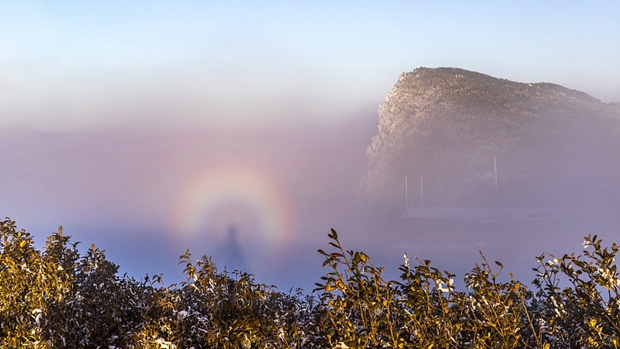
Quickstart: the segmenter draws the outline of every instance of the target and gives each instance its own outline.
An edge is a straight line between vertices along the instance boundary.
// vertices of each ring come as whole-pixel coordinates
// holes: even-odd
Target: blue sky
[[[363,108],[376,108],[401,73],[420,67],[453,66],[524,82],[553,82],[586,92],[606,102],[620,101],[620,46],[618,41],[620,4],[612,1],[522,1],[514,2],[452,1],[434,2],[412,1],[260,1],[182,1],[1,1],[0,11],[0,90],[6,99],[0,104],[0,126],[22,126],[44,129],[117,128],[191,128],[218,125],[324,122],[350,117]]]

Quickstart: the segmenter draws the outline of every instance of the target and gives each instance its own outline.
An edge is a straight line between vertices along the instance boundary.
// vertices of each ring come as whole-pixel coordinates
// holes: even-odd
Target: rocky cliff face
[[[587,94],[549,83],[521,83],[454,68],[420,68],[402,75],[379,109],[378,131],[368,149],[369,167],[363,183],[370,204],[397,211],[405,206],[405,177],[408,178],[409,205],[444,206],[506,206],[537,207],[615,200],[620,193],[620,154],[620,108],[618,104],[605,104]],[[497,165],[497,178],[494,174],[494,157]]]

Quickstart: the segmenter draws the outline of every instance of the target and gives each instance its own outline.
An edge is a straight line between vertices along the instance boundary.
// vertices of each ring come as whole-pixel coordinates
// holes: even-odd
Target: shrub
[[[537,276],[533,283],[538,289],[537,296],[540,300],[541,324],[544,335],[553,348],[617,348],[620,344],[620,283],[615,262],[618,247],[615,243],[608,247],[601,247],[601,240],[595,235],[584,238],[583,247],[583,255],[565,255],[559,258],[549,254],[544,254],[538,257],[539,267],[535,269]]]
[[[507,282],[499,282],[503,267],[500,262],[490,263],[484,256],[465,277],[466,291],[458,291],[453,287],[454,274],[434,268],[430,260],[409,259],[405,253],[399,280],[384,280],[382,267],[375,266],[366,253],[344,249],[335,230],[328,234],[330,251],[319,250],[328,271],[317,284],[314,295],[304,295],[301,290],[285,293],[254,281],[253,275],[238,271],[220,271],[209,256],[193,261],[189,250],[179,257],[188,280],[165,287],[160,274],[140,280],[118,275],[118,266],[105,258],[105,253],[94,245],[82,254],[61,229],[47,238],[43,252],[35,249],[32,236],[8,218],[0,222],[0,347],[5,348],[223,348],[595,348],[618,348],[620,340],[620,286],[615,259],[618,249],[616,243],[606,248],[596,236],[585,237],[583,254],[558,257],[549,254],[539,255],[533,291],[511,276]]]

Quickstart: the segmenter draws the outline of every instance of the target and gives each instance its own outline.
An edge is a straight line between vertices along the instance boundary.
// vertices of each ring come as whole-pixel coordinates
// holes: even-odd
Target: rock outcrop
[[[369,167],[363,183],[367,199],[372,206],[399,212],[405,205],[405,178],[408,178],[408,205],[479,207],[499,206],[510,207],[557,207],[563,205],[601,205],[620,200],[620,155],[620,105],[606,104],[584,93],[549,83],[521,83],[454,68],[420,68],[408,73],[403,73],[379,109],[378,131],[368,149]]]

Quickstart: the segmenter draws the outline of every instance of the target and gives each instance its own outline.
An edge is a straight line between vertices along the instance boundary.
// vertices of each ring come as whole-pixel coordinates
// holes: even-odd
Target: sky
[[[137,276],[162,272],[175,281],[176,258],[188,248],[196,248],[196,254],[211,253],[228,264],[244,267],[270,282],[288,286],[306,282],[299,269],[322,262],[319,257],[303,252],[321,246],[330,227],[349,228],[345,218],[352,214],[356,187],[366,165],[365,151],[377,126],[377,108],[402,73],[421,67],[457,67],[522,82],[551,82],[588,93],[606,103],[620,101],[619,2],[525,1],[512,2],[454,1],[179,1],[0,1],[0,160],[3,164],[0,186],[0,212],[41,238],[63,224],[65,232],[88,245],[95,241],[126,271]],[[351,234],[352,245],[364,239]]]

